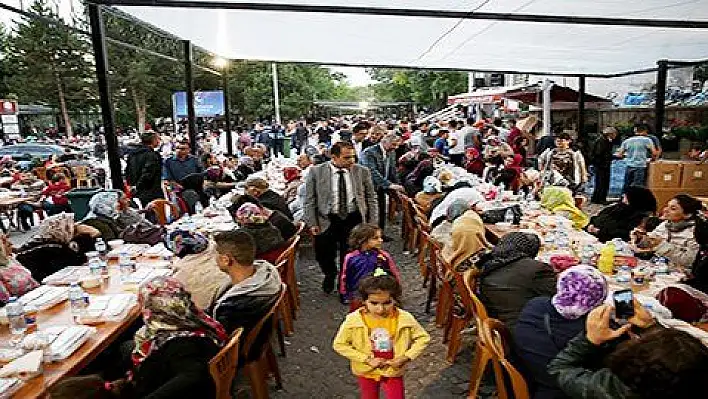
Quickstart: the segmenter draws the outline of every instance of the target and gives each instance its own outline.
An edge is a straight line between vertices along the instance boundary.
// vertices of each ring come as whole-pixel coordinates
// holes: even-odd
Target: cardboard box
[[[691,162],[689,163],[685,163],[683,167],[681,188],[708,188],[708,164]]]
[[[652,188],[651,190],[657,200],[658,208],[657,212],[661,213],[661,210],[667,205],[668,201],[678,194],[687,194],[696,197],[701,197],[708,196],[708,186],[701,188]]]
[[[683,163],[679,161],[665,161],[656,161],[649,164],[647,184],[650,189],[657,188],[681,188],[682,178]]]

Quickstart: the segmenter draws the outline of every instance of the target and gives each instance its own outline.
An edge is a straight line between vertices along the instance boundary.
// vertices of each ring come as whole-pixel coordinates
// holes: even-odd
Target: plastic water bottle
[[[511,210],[513,209],[507,209],[507,211],[505,213],[504,222],[509,224],[513,224],[515,220],[515,216],[513,211]]]
[[[95,245],[95,250],[101,255],[105,255],[107,250],[106,245],[102,238],[100,237],[99,236],[96,240]]]
[[[11,334],[16,335],[20,335],[24,334],[27,329],[25,315],[23,305],[14,296],[9,298],[9,300],[5,308],[10,328]]]
[[[102,263],[100,259],[96,257],[90,259],[88,263],[89,267],[90,273],[93,276],[100,276],[102,273]]]
[[[197,201],[194,207],[194,210],[195,214],[199,214],[203,213],[204,208],[200,201]]]
[[[211,196],[209,200],[209,208],[213,211],[215,211],[217,208],[217,200],[215,196]]]
[[[71,282],[69,289],[69,293],[68,293],[71,311],[72,317],[76,318],[80,316],[86,307],[84,297],[84,293],[83,289],[79,286],[78,282]]]
[[[120,251],[119,260],[119,268],[121,276],[124,279],[128,277],[133,271],[133,265],[130,257],[126,250]]]
[[[663,257],[656,257],[654,261],[656,274],[669,274],[669,267],[667,258]]]

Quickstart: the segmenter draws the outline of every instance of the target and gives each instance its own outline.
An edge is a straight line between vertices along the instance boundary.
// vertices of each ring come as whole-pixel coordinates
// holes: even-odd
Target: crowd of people
[[[442,247],[441,255],[459,274],[473,269],[478,275],[477,294],[491,317],[501,320],[511,331],[513,362],[524,375],[534,398],[642,397],[659,398],[688,395],[708,374],[708,348],[692,335],[660,326],[639,302],[634,303],[634,316],[620,326],[606,300],[609,290],[607,277],[589,265],[577,265],[560,272],[537,259],[542,244],[536,233],[509,232],[492,245],[485,236],[485,223],[491,216],[482,205],[491,198],[483,185],[539,202],[548,212],[570,219],[570,223],[603,241],[627,240],[638,257],[664,256],[673,268],[686,270],[686,280],[662,293],[662,303],[688,322],[708,321],[707,223],[700,200],[684,194],[676,195],[661,211],[652,192],[645,187],[647,164],[661,152],[643,124],[614,151],[617,131],[609,127],[591,148],[596,187],[591,202],[607,204],[610,162],[621,157],[629,164],[621,199],[590,218],[577,200],[589,178],[587,162],[566,131],[535,138],[535,122],[510,120],[442,120],[413,124],[404,120],[394,123],[363,118],[339,118],[314,124],[292,121],[282,128],[256,124],[251,132],[241,128],[236,141],[238,157],[229,156],[205,137],[196,156],[187,140],[170,141],[174,152],[163,158],[166,142],[155,132],[144,133],[126,157],[126,188],[102,191],[90,198],[88,215],[78,221],[64,208],[44,219],[31,240],[14,250],[4,237],[0,259],[0,301],[26,293],[47,276],[67,266],[84,263],[97,238],[154,244],[162,241],[176,256],[174,276],[153,279],[139,289],[141,316],[127,345],[131,350],[110,366],[123,365],[120,379],[89,376],[66,379],[52,388],[52,398],[213,396],[214,388],[206,363],[239,327],[247,334],[272,307],[281,293],[282,283],[274,263],[303,222],[312,238],[315,258],[321,269],[323,293],[335,293],[350,311],[335,336],[332,349],[349,360],[363,398],[377,398],[381,389],[388,398],[403,398],[405,366],[423,353],[431,337],[402,304],[403,281],[395,258],[385,248],[389,205],[401,193],[411,197],[432,225],[431,237]],[[178,205],[181,213],[192,214],[235,187],[242,192],[232,196],[229,211],[239,228],[209,236],[194,231],[162,228],[150,214],[150,202],[165,198]],[[298,159],[280,170],[286,189],[276,191],[262,172],[284,152],[283,140],[291,140]],[[248,356],[256,356],[272,332],[267,331]]]

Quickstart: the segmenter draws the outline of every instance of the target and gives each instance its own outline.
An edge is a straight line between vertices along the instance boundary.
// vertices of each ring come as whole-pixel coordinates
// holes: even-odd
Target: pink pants
[[[363,377],[357,377],[362,399],[379,399],[379,390],[382,389],[386,399],[405,399],[404,386],[402,377],[381,377],[380,381],[375,381],[375,380]]]

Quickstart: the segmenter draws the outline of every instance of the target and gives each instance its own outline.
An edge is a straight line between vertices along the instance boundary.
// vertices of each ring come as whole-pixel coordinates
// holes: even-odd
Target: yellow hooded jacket
[[[369,329],[364,322],[360,309],[347,315],[345,320],[340,327],[333,343],[333,348],[336,352],[350,360],[353,374],[357,376],[370,377],[374,369],[365,362],[372,354]],[[427,346],[430,340],[430,336],[411,314],[401,309],[397,309],[398,317],[394,346],[394,357],[406,356],[412,360],[419,356]],[[386,377],[397,377],[403,375],[403,370],[390,367],[386,367],[378,370],[378,375]]]

